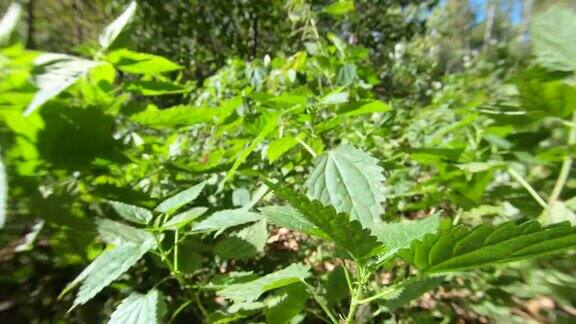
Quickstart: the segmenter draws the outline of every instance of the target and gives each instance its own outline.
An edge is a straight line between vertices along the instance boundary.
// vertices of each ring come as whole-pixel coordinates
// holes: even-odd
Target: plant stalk
[[[380,299],[384,297],[389,295],[394,292],[398,289],[398,285],[393,285],[395,286],[388,287],[379,293],[370,297],[362,299],[357,301],[357,304],[363,304],[368,303],[377,299]]]
[[[174,239],[174,251],[173,255],[174,261],[173,260],[174,268],[174,272],[179,272],[178,256],[179,250],[179,230],[177,229],[175,230]]]
[[[161,241],[156,237],[158,244],[158,249],[160,256],[161,260],[165,263],[169,270],[172,277],[177,281],[181,288],[185,293],[188,293],[197,306],[200,311],[203,318],[207,318],[209,314],[203,305],[197,293],[186,284],[185,279],[179,271],[175,267],[168,255],[161,246]]]
[[[357,264],[358,274],[359,279],[356,283],[356,288],[354,292],[351,291],[351,298],[349,311],[346,317],[345,324],[350,324],[354,323],[354,319],[357,311],[360,304],[357,302],[362,299],[364,286],[369,276],[365,275],[363,267]]]
[[[567,181],[569,176],[570,170],[572,166],[573,160],[571,156],[567,154],[564,158],[559,175],[556,182],[549,199],[548,203],[548,207],[551,207],[553,203],[558,200]],[[576,112],[574,112],[572,118],[572,124],[569,132],[567,144],[570,146],[576,143],[576,125],[575,127],[576,119]]]
[[[538,203],[541,207],[546,208],[548,207],[547,203],[525,179],[513,169],[512,168],[508,168],[508,172],[523,186]]]
[[[333,324],[335,324],[339,323],[338,319],[335,316],[331,311],[328,306],[322,298],[315,292],[314,287],[313,287],[305,281],[303,280],[304,285],[306,286],[312,295],[315,300],[322,309],[324,312],[330,319]]]

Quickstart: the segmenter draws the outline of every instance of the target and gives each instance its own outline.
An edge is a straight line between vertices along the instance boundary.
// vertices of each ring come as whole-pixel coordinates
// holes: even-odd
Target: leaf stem
[[[310,146],[300,139],[296,137],[296,139],[298,142],[300,144],[308,151],[313,158],[316,158],[317,156],[317,154]]]
[[[569,173],[572,166],[573,160],[570,155],[566,155],[564,158],[559,175],[556,182],[549,199],[548,205],[550,206],[559,199],[562,191],[569,176]],[[576,143],[576,112],[574,112],[572,116],[572,124],[570,127],[567,144],[572,145]]]
[[[348,286],[348,287],[351,294],[353,290],[353,286],[350,274],[347,268],[346,267],[344,261],[342,266],[344,270],[345,276]]]
[[[253,196],[250,202],[244,206],[241,208],[245,210],[249,210],[252,208],[262,200],[271,190],[266,184],[262,184],[256,191]]]
[[[184,292],[189,294],[191,298],[195,301],[197,306],[200,311],[203,318],[207,318],[209,314],[203,305],[196,292],[187,285],[183,276],[182,273],[177,270],[171,261],[168,255],[164,250],[161,245],[161,240],[156,236],[157,243],[159,253],[161,260],[165,263],[169,270],[172,277],[177,281],[181,288]],[[176,251],[174,254],[176,255]]]
[[[179,272],[178,256],[179,250],[179,230],[177,229],[175,230],[174,239],[174,251],[173,255],[174,261],[173,260],[174,268],[174,272]]]
[[[397,284],[392,286],[388,287],[379,293],[370,297],[362,299],[357,301],[357,304],[363,304],[371,302],[371,301],[385,297],[396,291],[399,285]]]
[[[168,324],[172,323],[183,310],[194,301],[192,300],[188,300],[179,306],[173,313],[169,321],[168,320]]]
[[[512,168],[508,168],[508,172],[523,186],[538,203],[541,207],[546,208],[548,206],[544,199],[540,196],[532,186],[518,173]]]
[[[362,298],[364,286],[369,276],[364,273],[364,269],[361,265],[357,263],[358,277],[356,288],[354,292],[351,291],[351,298],[349,311],[346,317],[345,323],[350,324],[354,323],[354,318],[359,307],[360,303],[358,303]]]
[[[338,319],[335,316],[331,311],[325,301],[315,292],[314,287],[313,287],[304,280],[301,280],[308,289],[312,295],[315,300],[319,305],[327,316],[330,318],[331,322],[335,324],[339,323]]]

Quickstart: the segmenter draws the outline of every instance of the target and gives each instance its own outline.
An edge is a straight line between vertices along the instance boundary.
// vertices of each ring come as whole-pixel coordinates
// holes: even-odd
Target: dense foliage
[[[520,22],[512,22],[497,1],[487,2],[487,21],[477,22],[465,1],[311,1],[299,0],[263,2],[247,1],[93,2],[89,7],[103,10],[89,19],[114,18],[97,32],[77,36],[84,41],[49,45],[43,52],[41,38],[30,44],[31,8],[11,3],[0,23],[0,283],[0,320],[7,322],[83,322],[138,323],[174,322],[365,323],[396,322],[570,322],[576,315],[576,303],[573,254],[576,247],[576,182],[572,177],[576,137],[576,13],[568,6],[539,4]],[[22,33],[23,19],[28,23],[28,36]],[[87,19],[85,31],[96,29]]]

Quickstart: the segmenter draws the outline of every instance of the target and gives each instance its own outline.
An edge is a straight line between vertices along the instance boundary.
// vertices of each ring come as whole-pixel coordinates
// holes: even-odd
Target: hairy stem
[[[354,323],[354,319],[360,303],[357,303],[362,299],[364,287],[369,276],[365,274],[364,269],[361,265],[357,264],[358,278],[354,291],[351,291],[351,298],[349,311],[346,317],[345,323],[350,324]]]

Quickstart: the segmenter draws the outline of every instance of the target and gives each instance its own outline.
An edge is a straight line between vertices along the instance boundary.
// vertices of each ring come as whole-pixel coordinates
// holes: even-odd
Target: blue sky
[[[486,6],[487,0],[469,0],[472,10],[476,13],[476,17],[479,22],[485,19]],[[522,6],[522,0],[510,0],[513,4],[512,11],[512,19],[513,23],[519,22],[521,18]]]

